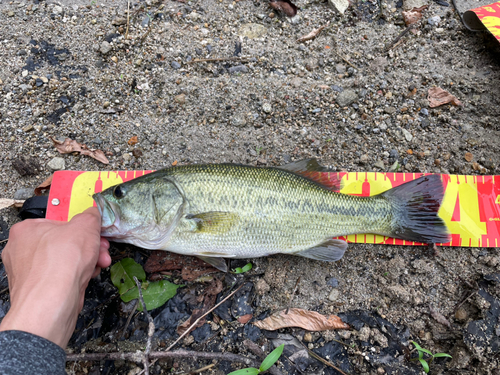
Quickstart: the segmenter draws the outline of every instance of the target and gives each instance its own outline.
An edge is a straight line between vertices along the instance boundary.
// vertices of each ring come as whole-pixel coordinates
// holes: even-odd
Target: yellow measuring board
[[[444,220],[451,234],[451,242],[442,245],[453,246],[478,247],[497,247],[500,234],[500,176],[485,176],[441,175],[445,189],[445,195],[438,215]],[[102,172],[94,171],[87,172],[81,171],[63,171],[55,172],[52,183],[46,217],[53,220],[66,221],[71,219],[75,215],[94,205],[92,195],[109,187],[135,178],[151,172],[141,170],[139,171],[106,171]],[[325,180],[341,179],[342,183],[341,193],[354,195],[367,196],[375,195],[422,176],[424,174],[412,173],[344,172],[323,172],[321,178]],[[340,237],[350,242],[401,245],[418,245],[418,243],[371,234],[359,234]],[[52,201],[60,203],[53,206]]]

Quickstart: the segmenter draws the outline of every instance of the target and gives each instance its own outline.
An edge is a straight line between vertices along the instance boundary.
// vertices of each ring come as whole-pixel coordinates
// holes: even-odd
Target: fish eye
[[[124,192],[120,185],[117,185],[113,190],[113,194],[115,198],[119,198],[118,199],[123,197],[125,193]]]

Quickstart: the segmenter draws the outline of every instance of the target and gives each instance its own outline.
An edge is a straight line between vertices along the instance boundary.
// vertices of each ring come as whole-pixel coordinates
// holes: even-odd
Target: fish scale
[[[239,258],[259,257],[277,253],[293,254],[321,260],[337,260],[342,256],[347,246],[342,240],[332,240],[332,237],[358,233],[372,233],[425,242],[441,242],[447,235],[447,230],[437,213],[443,194],[442,182],[438,176],[427,176],[373,197],[363,197],[339,194],[312,177],[320,168],[315,161],[304,161],[277,168],[262,168],[229,164],[177,166],[155,172],[110,188],[94,196],[103,217],[102,235],[118,241],[133,243],[146,248],[166,250],[188,255],[194,255],[221,266],[214,258],[222,257]]]

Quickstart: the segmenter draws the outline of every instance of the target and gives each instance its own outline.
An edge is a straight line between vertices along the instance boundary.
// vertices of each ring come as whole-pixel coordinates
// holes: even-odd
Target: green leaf
[[[260,371],[258,369],[254,368],[250,367],[252,368],[248,368],[239,370],[232,372],[229,374],[227,375],[255,375],[259,374]]]
[[[114,285],[118,288],[120,295],[124,294],[135,287],[137,288],[134,279],[133,281],[133,276],[136,276],[139,280],[144,281],[146,277],[145,273],[141,265],[140,265],[130,258],[126,258],[114,264],[111,268],[111,279]]]
[[[437,353],[433,355],[434,358],[445,357],[452,358],[452,356],[448,354],[444,353]]]
[[[142,292],[147,311],[161,306],[167,302],[171,298],[175,296],[178,288],[183,285],[177,285],[166,280],[162,280],[145,284],[144,282]],[[138,299],[139,297],[138,288],[136,287],[120,297],[124,302],[128,302],[134,299]],[[140,311],[143,310],[142,304],[139,302],[136,308]]]
[[[251,270],[253,266],[252,267],[252,263],[247,263],[242,269],[243,272],[247,272]]]
[[[419,359],[420,362],[425,372],[428,373],[429,371],[429,367],[428,363],[424,360],[423,359]]]
[[[421,350],[422,349],[420,345],[414,341],[412,341],[410,342],[414,345],[417,350]]]
[[[429,354],[431,356],[433,355],[431,351],[423,348],[419,349],[419,351]]]
[[[233,271],[235,274],[239,274],[247,272],[251,270],[252,269],[252,265],[251,263],[247,263],[244,267],[238,267],[233,270]]]
[[[260,372],[263,372],[268,370],[280,357],[284,349],[284,344],[282,344],[271,352],[264,360],[261,364],[260,369],[259,367]]]

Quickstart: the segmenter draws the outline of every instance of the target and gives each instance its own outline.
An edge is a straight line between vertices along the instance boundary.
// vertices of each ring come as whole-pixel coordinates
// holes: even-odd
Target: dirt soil
[[[344,15],[337,14],[327,2],[296,0],[299,11],[293,19],[270,8],[266,0],[131,1],[127,40],[127,1],[39,1],[0,1],[0,197],[26,196],[55,169],[88,170],[157,169],[175,164],[233,162],[267,167],[312,157],[336,171],[388,171],[397,161],[401,172],[428,172],[475,175],[500,173],[500,47],[491,34],[467,32],[452,5],[432,1],[415,33],[408,32],[395,47],[392,42],[405,29],[401,3],[382,1],[382,18],[376,1],[353,1]],[[289,256],[274,256],[255,260],[252,271],[237,278],[252,281],[251,310],[255,318],[291,306],[331,314],[345,313],[345,320],[353,322],[353,331],[309,333],[299,329],[283,329],[279,333],[257,332],[236,321],[218,325],[211,314],[203,335],[191,335],[178,346],[193,350],[231,352],[255,358],[240,341],[251,336],[268,354],[285,333],[301,339],[310,348],[350,374],[415,374],[423,372],[418,362],[408,362],[411,339],[433,352],[451,353],[453,360],[439,359],[431,363],[431,374],[500,374],[500,253],[498,249],[443,247],[437,252],[424,247],[351,245],[342,261],[330,264]],[[98,323],[84,317],[70,346],[74,352],[144,349],[146,319],[136,315],[124,340],[118,339],[129,313],[113,296],[108,270],[91,285],[93,306],[85,304]],[[98,373],[137,374],[142,365],[124,361],[67,363],[69,374]],[[69,138],[105,152],[111,162],[107,166],[85,156],[57,154],[51,139]],[[187,373],[212,362],[181,359],[155,362],[150,373]],[[283,373],[334,374],[341,373],[312,359],[301,368],[282,358],[279,367]],[[426,92],[436,85],[456,96],[464,106],[446,105],[430,109]],[[149,252],[123,245],[112,250],[116,260],[128,254],[144,264]],[[221,361],[203,374],[227,374],[243,365]],[[329,22],[328,26],[312,41],[298,43],[296,39]],[[185,321],[181,306],[188,299],[173,299],[169,308]],[[0,215],[10,225],[19,220],[14,209],[4,209]],[[200,292],[200,283],[188,283],[181,296]],[[167,346],[176,338],[158,334],[154,345]],[[130,146],[127,142],[136,135],[139,143]],[[223,295],[227,295],[229,282],[226,277]],[[153,314],[158,325],[162,311]],[[353,315],[372,317],[356,321]]]

